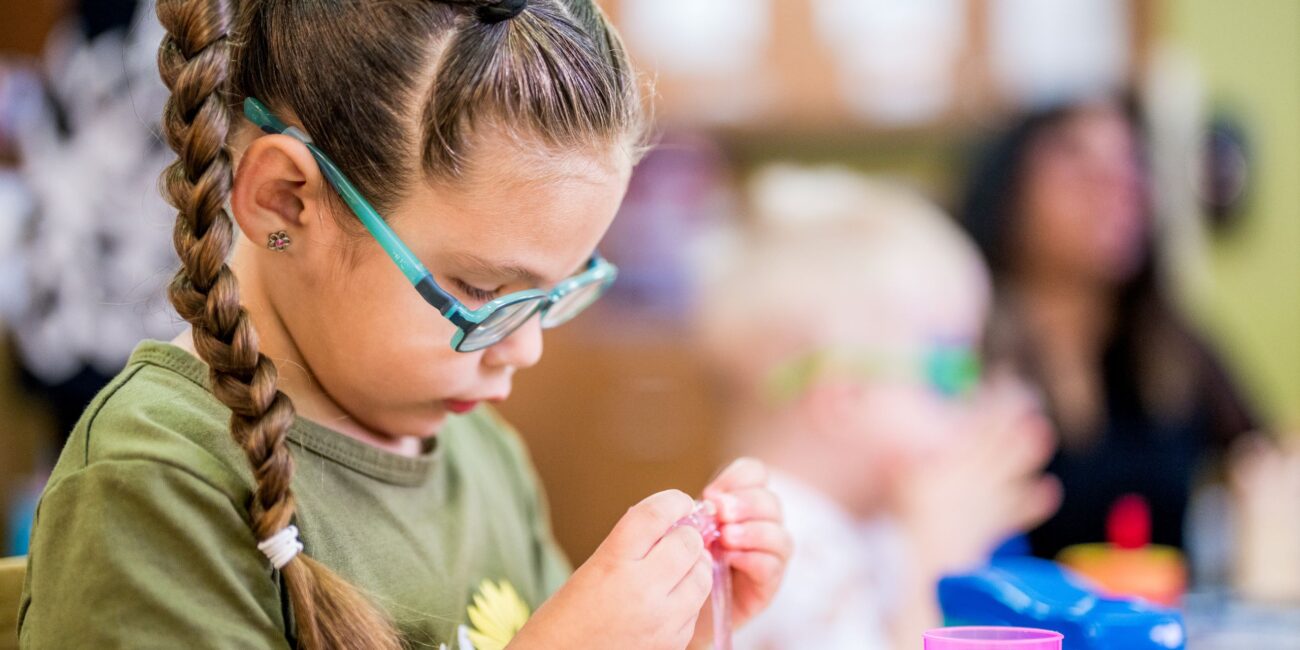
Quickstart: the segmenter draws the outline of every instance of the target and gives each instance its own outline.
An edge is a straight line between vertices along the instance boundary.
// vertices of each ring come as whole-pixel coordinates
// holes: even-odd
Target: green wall
[[[1241,228],[1213,241],[1209,255],[1210,281],[1192,291],[1190,306],[1220,346],[1237,376],[1257,399],[1258,405],[1274,427],[1300,432],[1300,0],[1165,0],[1161,6],[1160,32],[1192,54],[1201,69],[1213,107],[1231,111],[1247,125],[1254,153],[1254,190]]]

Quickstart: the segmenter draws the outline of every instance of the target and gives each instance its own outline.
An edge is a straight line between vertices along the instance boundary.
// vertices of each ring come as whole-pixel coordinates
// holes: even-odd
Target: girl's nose
[[[535,315],[504,339],[484,351],[483,364],[495,367],[511,367],[519,369],[533,366],[540,360],[543,349],[541,319]]]

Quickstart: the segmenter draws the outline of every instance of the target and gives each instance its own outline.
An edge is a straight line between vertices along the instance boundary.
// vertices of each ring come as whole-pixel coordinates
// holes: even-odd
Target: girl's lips
[[[474,409],[479,403],[478,401],[450,400],[444,400],[445,407],[450,411],[457,414],[464,414]]]

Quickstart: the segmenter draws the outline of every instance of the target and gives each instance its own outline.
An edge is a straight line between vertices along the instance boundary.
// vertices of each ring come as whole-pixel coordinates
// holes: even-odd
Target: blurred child
[[[761,222],[712,268],[702,300],[705,343],[732,391],[734,439],[773,468],[772,488],[780,496],[795,545],[789,573],[771,608],[737,639],[738,648],[912,648],[924,629],[940,624],[934,585],[941,575],[980,564],[1000,541],[1045,519],[1059,503],[1057,482],[1039,473],[1051,454],[1050,434],[1028,395],[1007,379],[981,380],[977,353],[989,302],[989,279],[976,250],[943,213],[903,190],[837,170],[798,171],[778,168],[759,174],[754,198]]]

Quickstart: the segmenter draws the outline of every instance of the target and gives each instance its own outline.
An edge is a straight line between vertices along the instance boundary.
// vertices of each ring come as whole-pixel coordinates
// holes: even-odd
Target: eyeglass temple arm
[[[297,139],[307,147],[326,178],[407,278],[415,287],[424,299],[446,316],[455,310],[457,302],[435,283],[431,274],[330,158],[323,153],[302,130],[288,125],[278,118],[259,101],[250,97],[245,99],[243,107],[246,116],[263,131],[269,134],[283,134]]]

